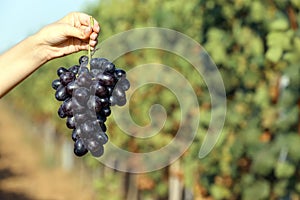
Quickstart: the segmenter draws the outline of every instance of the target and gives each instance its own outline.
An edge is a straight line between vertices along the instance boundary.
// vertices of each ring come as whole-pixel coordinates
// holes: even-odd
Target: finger
[[[94,19],[94,23],[93,30],[94,32],[99,33],[100,31],[100,26],[98,22]]]
[[[81,25],[90,26],[90,16],[84,13],[80,13],[76,12],[77,13],[73,13],[77,16],[76,19],[78,19]]]
[[[70,25],[65,25],[63,31],[64,29],[64,32],[65,36],[70,37],[70,36],[73,37],[81,39],[85,39],[89,38],[90,35],[92,30],[91,29],[90,27],[87,27],[83,29],[81,28],[77,28]]]
[[[98,34],[94,32],[92,34],[91,32],[90,39],[92,40],[96,40],[98,36]]]
[[[91,47],[95,47],[96,46],[98,41],[96,40],[91,40],[90,39],[89,44]]]

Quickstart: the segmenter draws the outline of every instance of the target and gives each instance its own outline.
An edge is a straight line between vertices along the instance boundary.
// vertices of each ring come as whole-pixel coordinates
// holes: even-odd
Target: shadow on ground
[[[10,178],[16,176],[16,174],[12,172],[9,168],[3,168],[5,169],[0,169],[0,199],[3,200],[33,200],[33,199],[25,195],[25,194],[8,191],[5,191],[1,189],[1,182],[8,178]]]

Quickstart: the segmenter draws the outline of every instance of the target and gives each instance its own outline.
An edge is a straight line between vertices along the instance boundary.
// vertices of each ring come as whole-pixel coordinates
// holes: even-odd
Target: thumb
[[[69,25],[67,26],[66,26],[64,30],[65,34],[65,36],[69,36],[81,39],[85,39],[89,38],[89,36],[92,31],[90,27],[85,27],[84,29],[80,28],[77,28],[73,26]]]

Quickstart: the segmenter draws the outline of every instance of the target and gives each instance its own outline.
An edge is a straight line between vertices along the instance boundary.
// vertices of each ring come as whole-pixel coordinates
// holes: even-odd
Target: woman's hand
[[[94,26],[90,28],[90,16],[84,13],[72,12],[60,20],[41,29],[36,35],[37,40],[45,47],[47,55],[46,56],[48,60],[66,55],[83,50],[88,50],[88,45],[90,45],[92,50],[97,44],[97,38],[100,30],[99,23],[94,19]]]

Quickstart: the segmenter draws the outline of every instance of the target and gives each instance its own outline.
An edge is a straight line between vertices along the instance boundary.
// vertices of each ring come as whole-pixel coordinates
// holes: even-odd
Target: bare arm
[[[90,23],[90,16],[83,13],[74,12],[69,14],[60,20],[43,28],[35,34],[25,39],[7,51],[0,55],[0,98],[4,96],[9,91],[45,63],[50,60],[82,50],[88,50],[88,43],[93,49],[97,44],[97,39],[100,28],[97,21],[94,22],[94,27],[89,27]]]

